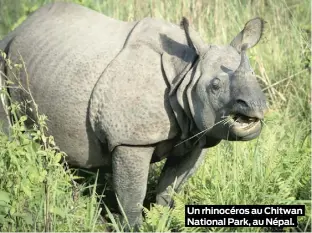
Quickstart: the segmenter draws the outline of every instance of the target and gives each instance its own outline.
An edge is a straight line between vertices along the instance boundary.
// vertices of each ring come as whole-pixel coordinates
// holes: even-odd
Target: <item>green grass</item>
[[[115,18],[123,20],[135,20],[149,16],[162,18],[178,24],[182,16],[188,17],[195,28],[207,43],[220,44],[228,43],[240,31],[247,20],[259,15],[267,21],[264,40],[249,52],[249,57],[270,104],[270,110],[266,117],[263,131],[258,139],[248,142],[230,142],[224,141],[216,147],[210,149],[204,163],[194,177],[186,184],[182,193],[175,195],[176,208],[170,210],[164,207],[156,206],[147,211],[147,217],[142,227],[142,231],[269,231],[273,229],[260,228],[184,228],[184,204],[306,204],[306,217],[299,217],[298,231],[311,231],[311,145],[310,136],[311,132],[310,117],[311,96],[310,87],[310,6],[308,0],[274,0],[253,1],[234,0],[230,1],[220,0],[171,0],[148,0],[144,1],[134,0],[74,0],[76,2]],[[105,231],[108,224],[103,224],[98,216],[97,194],[93,191],[90,198],[77,193],[78,199],[72,200],[72,175],[59,164],[53,148],[39,149],[38,145],[19,132],[18,126],[15,131],[16,139],[9,141],[5,135],[0,136],[0,224],[3,231],[40,231],[48,228],[54,231]],[[49,0],[0,0],[0,38],[22,22],[28,14]],[[151,174],[151,188],[159,169],[158,165],[156,171]],[[116,230],[120,227],[116,221],[111,227]],[[78,185],[83,190],[88,187]],[[287,227],[284,231],[293,231]]]

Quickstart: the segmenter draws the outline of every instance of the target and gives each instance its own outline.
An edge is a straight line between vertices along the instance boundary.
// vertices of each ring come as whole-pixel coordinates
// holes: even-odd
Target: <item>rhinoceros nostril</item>
[[[247,102],[241,99],[237,99],[236,101],[236,105],[237,104],[242,107],[244,108],[248,108],[248,106]]]

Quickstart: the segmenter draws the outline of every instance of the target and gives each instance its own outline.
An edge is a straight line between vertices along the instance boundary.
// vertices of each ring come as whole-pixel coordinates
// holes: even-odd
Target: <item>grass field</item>
[[[74,0],[76,2],[115,18],[130,21],[149,16],[162,18],[178,24],[182,16],[186,16],[205,41],[212,44],[227,44],[241,30],[247,20],[259,15],[266,20],[265,39],[258,45],[249,51],[249,57],[269,102],[270,109],[265,120],[265,126],[259,138],[249,142],[230,142],[224,141],[217,146],[209,150],[204,163],[194,177],[186,184],[182,193],[175,195],[176,208],[170,209],[154,205],[148,212],[141,231],[230,231],[257,232],[278,230],[311,232],[311,135],[310,112],[311,101],[310,82],[310,44],[311,34],[310,1],[306,0],[231,0],[105,0]],[[60,165],[61,154],[56,154],[52,147],[41,148],[22,133],[22,126],[17,123],[13,129],[13,140],[9,140],[5,135],[0,135],[0,231],[106,231],[109,224],[103,222],[99,214],[97,196],[92,186],[78,185],[73,188],[72,180],[76,177]],[[275,229],[262,227],[256,228],[184,228],[184,208],[186,204],[306,204],[306,216],[298,218],[299,223],[298,228]],[[49,0],[0,0],[0,39],[24,20],[28,15]],[[112,221],[109,226],[116,231],[122,231],[117,222]],[[91,190],[91,197],[83,196],[82,191],[86,189]],[[35,137],[42,137],[41,130],[32,132]],[[151,174],[151,188],[157,171],[157,167],[155,172]]]

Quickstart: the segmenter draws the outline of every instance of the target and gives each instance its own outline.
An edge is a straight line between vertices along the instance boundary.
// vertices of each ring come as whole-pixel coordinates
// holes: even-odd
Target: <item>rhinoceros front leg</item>
[[[137,226],[141,224],[142,218],[142,209],[143,203],[146,193],[147,184],[149,168],[150,163],[152,155],[154,148],[148,147],[139,147],[119,146],[114,150],[112,159],[113,177],[113,185],[118,198],[125,213],[128,219],[130,226]]]
[[[156,199],[157,204],[163,205],[167,205],[172,206],[173,202],[171,198],[171,194],[168,189],[169,186],[171,186],[175,192],[178,192],[183,184],[186,182],[189,177],[193,175],[203,161],[204,158],[207,151],[206,149],[197,148],[183,156],[176,156],[168,157],[166,162],[162,170],[158,183],[156,190],[157,194]]]

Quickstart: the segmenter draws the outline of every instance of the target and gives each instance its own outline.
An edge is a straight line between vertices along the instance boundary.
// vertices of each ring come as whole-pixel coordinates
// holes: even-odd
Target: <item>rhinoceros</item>
[[[86,168],[110,168],[114,190],[132,227],[142,222],[142,206],[146,193],[149,168],[151,163],[166,159],[159,178],[157,187],[156,203],[163,205],[172,205],[172,199],[168,189],[172,185],[177,192],[203,161],[208,147],[216,146],[221,140],[238,141],[254,140],[260,133],[262,128],[262,121],[267,108],[266,100],[247,57],[246,51],[257,44],[262,37],[264,22],[259,16],[249,20],[241,31],[226,45],[207,45],[189,23],[188,18],[182,18],[180,25],[167,22],[161,19],[149,18],[131,22],[119,21],[77,4],[58,2],[46,5],[37,10],[13,31],[0,41],[0,48],[12,62],[20,63],[21,57],[26,67],[19,74],[21,85],[27,85],[39,107],[39,111],[48,117],[48,133],[54,136],[55,141],[61,150],[66,152],[68,164]],[[23,102],[31,97],[19,88],[9,88],[8,92],[13,100]],[[14,80],[14,72],[6,67],[2,58],[1,82],[3,89],[5,79]],[[34,119],[33,111],[27,111],[33,106],[30,102],[28,108],[23,113]]]

